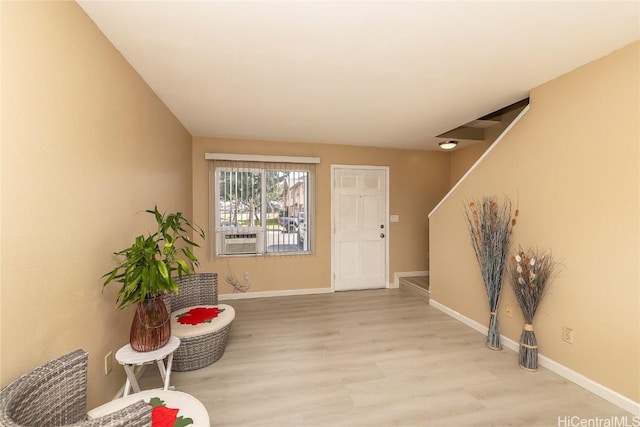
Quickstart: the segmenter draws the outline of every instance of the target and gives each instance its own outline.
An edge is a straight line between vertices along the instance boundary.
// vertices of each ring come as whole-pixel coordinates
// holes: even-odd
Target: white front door
[[[333,283],[335,291],[348,290],[383,288],[387,286],[387,179],[388,167],[333,166],[332,186],[333,243]]]

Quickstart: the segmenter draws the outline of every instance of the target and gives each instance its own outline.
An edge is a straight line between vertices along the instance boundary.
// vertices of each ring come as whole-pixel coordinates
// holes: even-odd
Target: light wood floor
[[[192,394],[207,406],[213,426],[558,426],[558,417],[578,416],[585,418],[621,416],[632,418],[630,414],[544,368],[532,373],[519,368],[516,353],[506,349],[498,352],[486,349],[483,335],[397,288],[305,296],[297,296],[225,301],[236,308],[236,317],[225,354],[218,362],[197,371],[172,373],[171,380],[176,389]],[[140,382],[143,388],[161,387],[157,369],[149,368]]]

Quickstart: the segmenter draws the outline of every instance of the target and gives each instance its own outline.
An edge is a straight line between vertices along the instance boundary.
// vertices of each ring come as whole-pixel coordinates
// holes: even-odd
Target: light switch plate
[[[400,220],[399,215],[390,215],[390,222],[399,222]]]

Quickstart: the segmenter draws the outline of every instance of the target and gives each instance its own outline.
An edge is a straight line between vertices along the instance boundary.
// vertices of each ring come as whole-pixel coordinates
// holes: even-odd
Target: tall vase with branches
[[[551,254],[538,249],[530,249],[526,251],[519,247],[516,253],[510,259],[508,270],[514,295],[522,311],[525,322],[520,340],[519,357],[519,365],[526,370],[534,371],[538,369],[538,347],[533,328],[533,320],[540,302],[547,291],[549,283],[558,271],[557,264]]]
[[[507,196],[503,203],[499,204],[497,198],[486,196],[480,199],[471,199],[465,203],[465,217],[473,248],[480,268],[488,299],[490,314],[486,346],[494,350],[501,350],[500,334],[497,313],[499,300],[501,292],[505,262],[509,248],[512,227],[515,223],[511,213],[512,205],[510,200]]]

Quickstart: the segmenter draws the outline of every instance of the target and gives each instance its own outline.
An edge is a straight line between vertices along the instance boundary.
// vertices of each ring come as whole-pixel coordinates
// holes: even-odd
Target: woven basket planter
[[[233,314],[231,320],[224,326],[197,336],[190,334],[185,336],[179,332],[180,327],[176,326],[173,333],[181,339],[181,344],[174,354],[172,369],[176,371],[188,371],[202,368],[216,362],[224,353],[228,341],[235,312],[232,307],[218,304],[218,273],[200,273],[186,276],[176,280],[179,288],[179,293],[165,297],[165,301],[171,312],[172,318],[178,312],[190,307],[203,306],[218,306],[227,310],[227,315]]]
[[[199,369],[209,365],[221,358],[224,353],[231,328],[231,323],[220,330],[213,333],[190,338],[181,338],[181,344],[174,354],[172,369],[175,371],[189,371]]]

